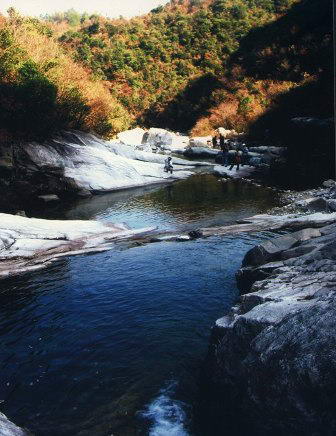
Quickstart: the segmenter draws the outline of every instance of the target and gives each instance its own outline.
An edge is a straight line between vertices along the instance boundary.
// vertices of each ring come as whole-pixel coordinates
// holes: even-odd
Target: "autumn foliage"
[[[166,6],[156,8],[146,15],[131,19],[109,19],[96,15],[80,14],[72,10],[38,19],[20,16],[10,9],[8,18],[0,17],[0,130],[23,136],[42,136],[64,128],[91,130],[108,137],[133,125],[165,127],[198,135],[209,134],[214,128],[222,126],[240,131],[253,130],[253,126],[268,113],[279,106],[279,97],[293,92],[296,88],[318,82],[331,66],[332,31],[329,16],[330,0],[171,0]]]

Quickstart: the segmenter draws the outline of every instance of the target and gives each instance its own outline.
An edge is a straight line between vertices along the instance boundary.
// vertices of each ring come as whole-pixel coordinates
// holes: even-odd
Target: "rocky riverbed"
[[[336,361],[335,304],[336,298],[336,222],[332,212],[329,222],[308,221],[300,230],[276,237],[253,248],[247,253],[237,274],[237,281],[242,295],[231,311],[217,321],[213,329],[211,343],[203,377],[203,397],[201,402],[204,413],[211,415],[221,429],[225,429],[225,420],[234,410],[235,415],[240,415],[250,434],[265,435],[271,432],[277,435],[333,435],[336,431],[335,387]],[[314,191],[320,207],[335,199],[335,182],[329,181],[326,188]],[[307,201],[292,196],[291,209],[298,205],[309,216],[313,200]],[[312,192],[298,195],[309,198]]]
[[[167,183],[186,178],[193,174],[194,167],[208,167],[207,171],[222,160],[220,151],[209,146],[209,138],[192,138],[162,129],[152,128],[146,131],[139,127],[119,134],[116,140],[107,141],[95,135],[78,131],[63,131],[53,138],[42,142],[28,142],[4,144],[0,146],[0,211],[11,213],[29,208],[33,204],[42,208],[47,203],[54,203],[61,200],[89,197],[94,194],[161,183]],[[260,147],[260,153],[250,152],[248,157],[257,162],[250,167],[242,167],[239,171],[226,169],[223,173],[224,167],[218,166],[214,172],[220,176],[239,178],[251,175],[261,161],[265,165],[280,155],[274,153],[274,147]],[[164,172],[165,155],[172,155],[174,170],[172,174]],[[232,141],[233,146],[238,147],[240,143]]]
[[[115,240],[129,239],[142,236],[153,231],[153,227],[143,229],[133,230],[122,224],[113,224],[99,221],[69,220],[65,221],[30,218],[7,214],[0,214],[0,278],[11,276],[45,267],[60,257],[70,255],[101,251],[109,249]]]

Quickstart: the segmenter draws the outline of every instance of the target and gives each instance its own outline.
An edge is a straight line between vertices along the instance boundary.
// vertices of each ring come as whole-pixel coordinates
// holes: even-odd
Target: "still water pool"
[[[126,249],[120,246],[104,253],[62,259],[46,270],[1,282],[0,305],[0,409],[17,424],[25,426],[39,436],[110,435],[125,435],[180,436],[198,434],[193,422],[192,406],[196,393],[198,371],[206,353],[211,325],[230,308],[237,296],[234,275],[246,251],[268,234],[243,235],[233,237],[215,237],[181,243],[173,242],[152,244]],[[123,221],[133,227],[155,225],[163,229],[186,229],[206,225],[221,224],[264,211],[275,204],[274,194],[267,190],[235,182],[224,184],[212,176],[199,175],[174,185],[105,195],[73,204],[62,210],[48,210],[44,215],[67,218],[95,218],[117,222]]]

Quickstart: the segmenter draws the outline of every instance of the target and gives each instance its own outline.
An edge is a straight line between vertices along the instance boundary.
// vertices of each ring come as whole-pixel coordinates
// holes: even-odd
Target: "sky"
[[[96,12],[112,18],[121,16],[129,17],[143,14],[160,5],[166,4],[169,0],[82,0],[0,0],[0,12],[5,13],[8,8],[12,6],[24,15],[38,16],[58,11],[64,11],[73,8],[79,12],[85,12],[92,13]]]

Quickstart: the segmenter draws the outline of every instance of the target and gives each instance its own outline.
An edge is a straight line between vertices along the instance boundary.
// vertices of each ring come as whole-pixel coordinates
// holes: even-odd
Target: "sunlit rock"
[[[60,256],[105,250],[111,248],[111,243],[117,240],[131,238],[137,235],[143,235],[154,230],[154,227],[133,230],[124,224],[115,224],[99,221],[73,220],[47,220],[0,213],[0,278],[40,268],[49,264]]]
[[[121,132],[117,135],[118,140],[122,143],[126,145],[130,145],[133,146],[142,144],[144,135],[146,132],[145,130],[138,127],[133,129]]]
[[[212,146],[212,137],[210,136],[207,136],[203,137],[194,137],[190,138],[190,142],[189,143],[190,147],[208,147]]]
[[[61,136],[44,144],[34,143],[23,144],[24,155],[22,159],[22,165],[28,169],[41,171],[45,168],[53,168],[62,172],[66,178],[71,178],[78,188],[90,191],[110,191],[129,187],[142,186],[155,183],[159,183],[167,180],[182,179],[191,175],[191,171],[178,171],[180,165],[186,166],[191,164],[181,159],[173,158],[173,165],[176,170],[172,175],[164,172],[164,164],[165,156],[138,150],[132,147],[113,141],[107,142],[93,135],[79,132],[66,132]]]
[[[159,128],[150,128],[144,137],[144,141],[154,147],[164,150],[171,150],[169,151],[178,150],[183,150],[188,146],[189,142],[189,137],[187,136],[180,135],[176,133],[163,129]]]

